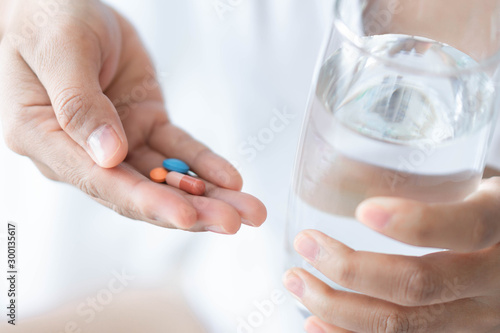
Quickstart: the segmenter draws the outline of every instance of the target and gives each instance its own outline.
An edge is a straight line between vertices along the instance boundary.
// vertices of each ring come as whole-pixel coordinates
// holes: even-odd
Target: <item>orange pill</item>
[[[168,172],[164,168],[160,167],[161,168],[156,168],[151,171],[150,174],[150,179],[155,182],[159,183],[163,183],[167,180],[166,179]]]
[[[206,189],[205,184],[202,180],[186,175],[171,171],[167,174],[166,179],[168,185],[178,188],[190,194],[200,196],[204,194]]]

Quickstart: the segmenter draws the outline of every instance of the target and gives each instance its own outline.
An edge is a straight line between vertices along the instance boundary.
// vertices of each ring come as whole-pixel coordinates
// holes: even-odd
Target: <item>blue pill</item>
[[[163,161],[163,167],[169,171],[172,171],[184,174],[187,174],[190,168],[189,167],[186,163],[180,160],[176,159],[167,159]]]

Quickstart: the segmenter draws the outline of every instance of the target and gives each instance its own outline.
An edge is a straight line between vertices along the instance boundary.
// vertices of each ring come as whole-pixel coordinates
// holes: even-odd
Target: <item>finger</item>
[[[467,254],[462,254],[447,252],[441,252],[422,257],[413,257],[390,255],[358,251],[354,250],[318,231],[307,230],[297,236],[294,243],[295,249],[312,265],[330,279],[343,287],[363,293],[370,296],[407,306],[427,305],[453,301],[458,299],[488,295],[490,291],[498,287],[498,282],[493,277],[500,275],[500,245],[481,253]]]
[[[194,196],[177,189],[176,190],[187,198],[193,205],[197,209],[199,217],[202,221],[192,228],[191,231],[210,231],[223,234],[233,234],[238,231],[242,223],[255,227],[260,226],[263,222],[261,219],[265,220],[266,214],[266,210],[263,204],[256,198],[248,194],[236,191],[221,189],[205,181],[208,187],[215,189],[215,191],[208,189],[204,196]],[[220,218],[229,218],[228,221]],[[218,218],[217,214],[221,215]]]
[[[251,195],[237,191],[230,190],[218,187],[210,183],[206,182],[206,196],[220,200],[234,207],[239,214],[243,223],[251,226],[258,227],[262,225],[265,221],[267,216],[267,210],[263,203],[259,200]]]
[[[483,178],[500,177],[500,170],[496,169],[492,167],[486,167],[484,173]]]
[[[285,274],[283,283],[287,289],[314,314],[327,323],[349,330],[357,332],[375,332],[369,323],[365,323],[367,318],[374,318],[373,313],[384,313],[388,314],[398,311],[400,308],[389,303],[362,295],[333,290],[327,285],[303,270],[299,269],[292,269]]]
[[[196,223],[188,229],[191,231],[209,231],[222,234],[234,234],[240,229],[242,221],[238,211],[234,207],[227,203],[216,198],[200,197],[190,195],[179,189],[170,187],[166,184],[158,184],[184,197],[193,207],[196,210],[198,219]],[[166,157],[147,146],[136,148],[127,158],[127,162],[136,168],[143,175],[147,176],[151,170],[159,166]],[[208,196],[209,192],[216,192],[213,185],[209,185],[212,187],[212,191],[207,191],[206,195]]]
[[[241,218],[235,208],[224,202],[219,200],[201,196],[193,196],[186,193],[185,197],[192,205],[198,213],[198,223],[188,230],[196,232],[203,231],[208,231],[221,234],[230,235],[237,233],[241,227]]]
[[[112,204],[119,213],[135,219],[147,221],[159,226],[170,228],[174,227],[178,229],[188,230],[194,225],[198,219],[196,210],[185,198],[166,186],[152,182],[124,163],[112,169],[105,169],[97,167],[83,171],[88,174],[84,178],[72,183],[94,198],[99,198]]]
[[[169,224],[159,223],[157,218],[153,219],[144,215],[137,215],[135,211],[123,211],[123,207],[99,198],[93,198],[98,202],[116,211],[125,216],[144,221],[160,226],[164,227],[180,229],[193,232],[212,232],[227,235],[232,235],[237,233],[241,226],[241,220],[234,208],[221,201],[208,198],[186,195],[186,200],[191,203],[193,208],[197,211],[197,221],[190,226],[181,228],[174,224]],[[183,192],[176,189],[171,189],[175,192]],[[160,185],[166,187],[166,185]]]
[[[462,202],[443,204],[429,204],[408,200],[392,198],[376,198],[365,201],[357,209],[356,216],[361,222],[383,234],[406,243],[418,246],[444,248],[464,252],[470,252],[489,247],[500,242],[500,178],[490,178],[482,182],[480,189]]]
[[[89,29],[85,29],[76,24],[67,26],[53,33],[48,33],[38,40],[29,48],[24,47],[20,48],[20,54],[36,75],[46,90],[60,126],[67,134],[87,152],[98,165],[108,168],[116,166],[124,160],[128,150],[127,139],[115,108],[109,99],[104,95],[102,85],[105,79],[109,81],[109,72],[114,71],[107,69],[106,75],[101,75],[104,66],[112,67],[113,63],[118,61],[118,55],[112,52],[108,54],[100,48],[101,42]]]
[[[465,332],[488,332],[498,324],[498,309],[493,308],[486,303],[468,299],[425,307],[404,307],[363,295],[333,290],[326,284],[302,269],[292,269],[285,274],[284,283],[288,290],[304,304],[309,310],[323,321],[350,331],[368,333],[407,332],[417,333],[438,332],[446,333]]]
[[[112,170],[98,169],[82,148],[75,143],[65,132],[61,131],[53,115],[53,110],[45,93],[40,87],[40,82],[18,53],[6,45],[2,45],[1,52],[0,72],[11,79],[9,86],[2,81],[0,95],[0,99],[9,111],[3,114],[3,119],[8,121],[9,137],[16,137],[16,151],[29,156],[41,166],[43,172],[58,180],[69,182],[93,197],[107,204],[123,215],[136,219],[150,222],[165,227],[176,227],[182,229],[190,229],[198,219],[196,211],[184,196],[168,188],[147,181],[145,177],[124,165]],[[25,101],[30,101],[30,105],[24,105]]]
[[[173,192],[184,197],[192,206],[196,210],[197,216],[197,222],[188,229],[190,231],[209,231],[222,234],[234,234],[241,228],[241,217],[236,209],[230,205],[216,198],[200,197],[190,195],[179,189],[173,188],[165,184],[157,184],[169,189]],[[144,175],[148,175],[149,171],[162,164],[161,163],[166,157],[145,146],[132,153],[126,161],[135,167]]]
[[[191,137],[190,135],[168,122],[165,122],[156,126],[150,141],[150,145],[159,152],[170,158],[177,158],[182,160],[188,164],[194,172],[204,179],[218,186],[233,190],[241,190],[243,182],[240,174],[231,164],[221,157],[210,151],[207,147]]]
[[[123,163],[112,169],[105,169],[97,167],[83,170],[87,175],[82,179],[74,181],[72,178],[64,180],[77,186],[92,197],[111,203],[117,212],[135,219],[147,221],[162,227],[173,228],[188,230],[194,225],[198,219],[197,213],[193,206],[181,195],[166,186],[152,182],[127,165]]]
[[[162,163],[165,158],[165,156],[152,149],[146,145],[141,146],[143,147],[137,147],[133,151],[129,153],[125,161],[132,166],[142,174],[146,177],[149,177],[151,170],[162,166]]]
[[[212,184],[205,182],[207,187],[205,197],[199,197],[190,195],[179,189],[172,188],[172,190],[185,197],[187,201],[191,203],[196,210],[198,215],[198,222],[188,230],[192,231],[209,231],[222,234],[234,234],[240,229],[243,217],[253,217],[252,213],[249,209],[258,205],[254,201],[261,202],[251,196],[238,192],[219,189]],[[165,158],[165,156],[146,146],[136,150],[127,157],[127,162],[134,166],[144,175],[148,175],[151,170],[160,165]],[[161,186],[168,186],[164,184]]]
[[[327,323],[323,321],[319,318],[315,316],[312,316],[306,320],[305,327],[304,327],[307,333],[352,333],[352,332],[332,325]]]
[[[182,195],[169,187],[152,182],[124,162],[111,170],[98,167],[79,146],[70,139],[65,132],[59,130],[45,135],[39,134],[44,139],[33,143],[34,158],[39,160],[52,170],[61,180],[74,185],[92,197],[103,201],[123,215],[136,219],[150,222],[163,227],[173,227],[186,230],[192,228],[197,220],[197,212],[190,202]],[[50,152],[46,148],[50,146]]]
[[[238,223],[244,223],[256,227],[262,225],[266,219],[267,213],[265,206],[256,198],[248,194],[240,192],[221,188],[216,186],[209,182],[205,181],[206,189],[205,196],[214,199],[224,202],[234,208],[240,217]],[[158,153],[147,146],[143,146],[138,148],[129,154],[126,160],[129,164],[135,167],[143,175],[148,176],[151,170],[161,165],[162,161],[167,157]],[[179,193],[186,194],[180,190]]]

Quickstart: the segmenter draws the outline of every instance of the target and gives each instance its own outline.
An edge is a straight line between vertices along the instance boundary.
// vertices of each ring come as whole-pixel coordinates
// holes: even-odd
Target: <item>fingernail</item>
[[[284,280],[284,285],[289,292],[290,292],[300,299],[303,297],[305,288],[303,280],[293,273],[286,273]]]
[[[212,225],[214,226],[209,226],[205,228],[206,231],[213,232],[219,234],[228,234],[228,233],[222,226],[216,225]]]
[[[320,247],[316,240],[310,236],[306,234],[299,234],[296,239],[294,245],[297,252],[306,259],[311,262],[316,262],[320,251]]]
[[[257,224],[256,224],[249,220],[242,218],[241,221],[242,223],[253,227],[257,227]]]
[[[305,329],[307,333],[325,333],[325,331],[320,327],[314,323],[310,322],[309,321],[306,325]]]
[[[392,214],[384,208],[380,206],[369,203],[370,204],[360,206],[358,219],[363,223],[375,229],[381,230],[386,227],[392,218]]]
[[[94,156],[99,164],[101,164],[109,160],[115,156],[119,149],[122,143],[120,139],[112,127],[108,125],[104,125],[99,128],[92,133],[88,138],[87,143]]]

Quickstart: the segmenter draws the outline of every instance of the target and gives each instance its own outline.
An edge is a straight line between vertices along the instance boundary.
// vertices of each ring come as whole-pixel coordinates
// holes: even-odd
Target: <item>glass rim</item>
[[[361,41],[363,36],[360,36],[351,29],[345,21],[343,16],[340,13],[340,5],[346,1],[344,0],[334,0],[333,24],[335,28],[343,37],[349,43],[362,53],[380,62],[395,68],[401,69],[412,74],[422,75],[422,74],[434,76],[448,76],[460,74],[470,74],[479,71],[486,71],[493,66],[500,64],[500,49],[490,57],[480,61],[475,61],[475,64],[460,69],[452,68],[442,68],[438,70],[430,70],[427,68],[418,68],[414,66],[404,64],[388,58],[376,55],[367,50],[366,49]],[[354,0],[346,0],[350,2]],[[418,38],[422,36],[414,36]]]

